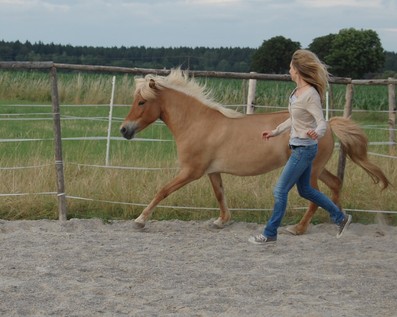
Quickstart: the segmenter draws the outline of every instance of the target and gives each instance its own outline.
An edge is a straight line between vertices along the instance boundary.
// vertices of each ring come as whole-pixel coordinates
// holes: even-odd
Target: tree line
[[[188,47],[150,48],[144,46],[120,47],[101,47],[65,45],[39,42],[35,43],[15,41],[8,42],[3,40],[0,41],[0,61],[53,61],[57,63],[80,64],[101,65],[158,69],[180,67],[184,69],[197,70],[240,72],[247,72],[254,71],[264,73],[288,73],[291,56],[294,51],[301,48],[301,44],[281,36],[277,36],[263,42],[259,48],[222,47],[218,48],[200,47],[192,48]],[[314,39],[308,48],[317,54],[330,67],[330,71],[333,75],[354,78],[397,77],[397,53],[384,51],[378,36],[376,32],[371,30],[358,30],[350,28],[340,30],[338,34],[331,34]]]
[[[193,48],[186,47],[168,48],[148,48],[143,46],[137,47],[106,47],[76,46],[56,44],[33,43],[28,42],[22,43],[20,41],[10,42],[0,41],[0,60],[7,61],[53,61],[58,63],[81,64],[115,66],[159,69],[166,68],[181,67],[184,69],[199,70],[220,71],[247,72],[250,70],[250,62],[253,54],[256,50],[252,48],[228,48],[224,47],[218,48],[199,47]]]
[[[357,30],[353,28],[341,29],[338,34],[331,34],[315,38],[307,48],[314,52],[328,67],[331,74],[335,76],[355,78],[355,79],[381,77],[397,77],[397,54],[393,52],[385,52],[377,33],[372,30]],[[251,68],[259,72],[281,73],[285,73],[289,70],[289,65],[293,52],[301,47],[300,43],[285,38],[281,36],[277,36],[263,42],[262,44],[254,54],[252,59]]]

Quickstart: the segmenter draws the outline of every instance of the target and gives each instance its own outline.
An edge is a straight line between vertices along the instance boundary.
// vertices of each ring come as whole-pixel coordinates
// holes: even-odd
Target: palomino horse
[[[220,216],[213,224],[221,228],[232,218],[227,205],[222,184],[221,173],[227,173],[240,176],[249,176],[262,174],[281,167],[285,164],[291,154],[288,144],[289,134],[285,133],[266,142],[262,140],[261,134],[262,130],[271,130],[288,118],[289,112],[278,112],[267,114],[244,115],[221,106],[209,98],[204,88],[188,77],[187,73],[177,69],[165,77],[149,75],[136,79],[136,88],[132,108],[119,129],[126,139],[132,139],[135,134],[160,118],[168,127],[175,138],[180,169],[176,177],[163,187],[135,221],[136,227],[143,228],[158,203],[169,195],[183,186],[202,177],[204,173],[208,175],[220,208]],[[333,153],[334,143],[332,132],[340,139],[341,145],[347,155],[370,175],[375,183],[381,183],[384,189],[389,185],[389,181],[379,168],[367,160],[367,138],[361,129],[349,119],[334,117],[329,122],[329,126],[325,135],[319,142],[319,150],[312,167],[311,183],[313,187],[318,188],[318,178],[332,190],[332,200],[339,205],[339,193],[341,189],[341,182],[339,178],[324,168]],[[311,203],[300,222],[289,230],[296,234],[304,234],[317,208],[315,204]]]

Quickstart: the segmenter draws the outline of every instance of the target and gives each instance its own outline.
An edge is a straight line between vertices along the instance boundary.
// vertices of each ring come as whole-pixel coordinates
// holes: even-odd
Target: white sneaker
[[[262,234],[258,234],[260,235],[252,236],[247,240],[250,242],[250,243],[260,245],[266,245],[273,244],[277,241],[277,237],[267,237]]]
[[[352,216],[347,214],[343,221],[339,224],[338,223],[338,228],[339,228],[338,232],[336,236],[339,239],[344,233],[346,231],[352,220]]]

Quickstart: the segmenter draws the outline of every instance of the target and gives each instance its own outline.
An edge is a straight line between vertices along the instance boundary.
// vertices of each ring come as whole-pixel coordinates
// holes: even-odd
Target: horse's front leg
[[[231,215],[229,210],[227,206],[221,175],[220,173],[212,173],[208,175],[210,180],[217,200],[220,208],[220,214],[219,218],[215,221],[214,220],[214,225],[218,228],[223,228],[226,223],[230,221]]]
[[[177,176],[167,184],[159,191],[158,191],[153,199],[150,203],[142,212],[139,217],[135,219],[135,227],[141,229],[145,227],[146,222],[150,217],[155,207],[164,199],[172,193],[185,185],[201,177],[202,175],[198,174],[197,171],[192,172],[191,170],[181,170]]]

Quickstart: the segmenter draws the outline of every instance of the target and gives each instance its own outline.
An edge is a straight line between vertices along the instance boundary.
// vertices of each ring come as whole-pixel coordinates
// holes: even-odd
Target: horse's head
[[[136,79],[136,88],[134,96],[134,100],[131,109],[121,126],[120,129],[121,134],[127,139],[132,139],[135,135],[137,133],[159,118],[161,112],[158,100],[156,102],[156,98],[158,95],[158,89],[155,80],[148,75],[144,78]]]
[[[134,95],[134,100],[130,111],[121,126],[120,131],[125,138],[132,139],[136,133],[142,130],[160,117],[164,120],[171,118],[170,109],[171,106],[177,107],[175,94],[173,95],[168,94],[164,91],[174,91],[194,99],[201,104],[217,110],[226,116],[234,118],[242,116],[242,114],[232,110],[227,109],[216,103],[209,97],[204,86],[200,86],[194,79],[190,79],[187,71],[183,71],[179,69],[172,69],[168,76],[164,77],[160,76],[148,75],[143,78],[135,79],[136,87]],[[179,102],[186,106],[186,99],[178,98]],[[178,113],[182,111],[182,107],[178,109]],[[194,104],[189,101],[189,105]]]

